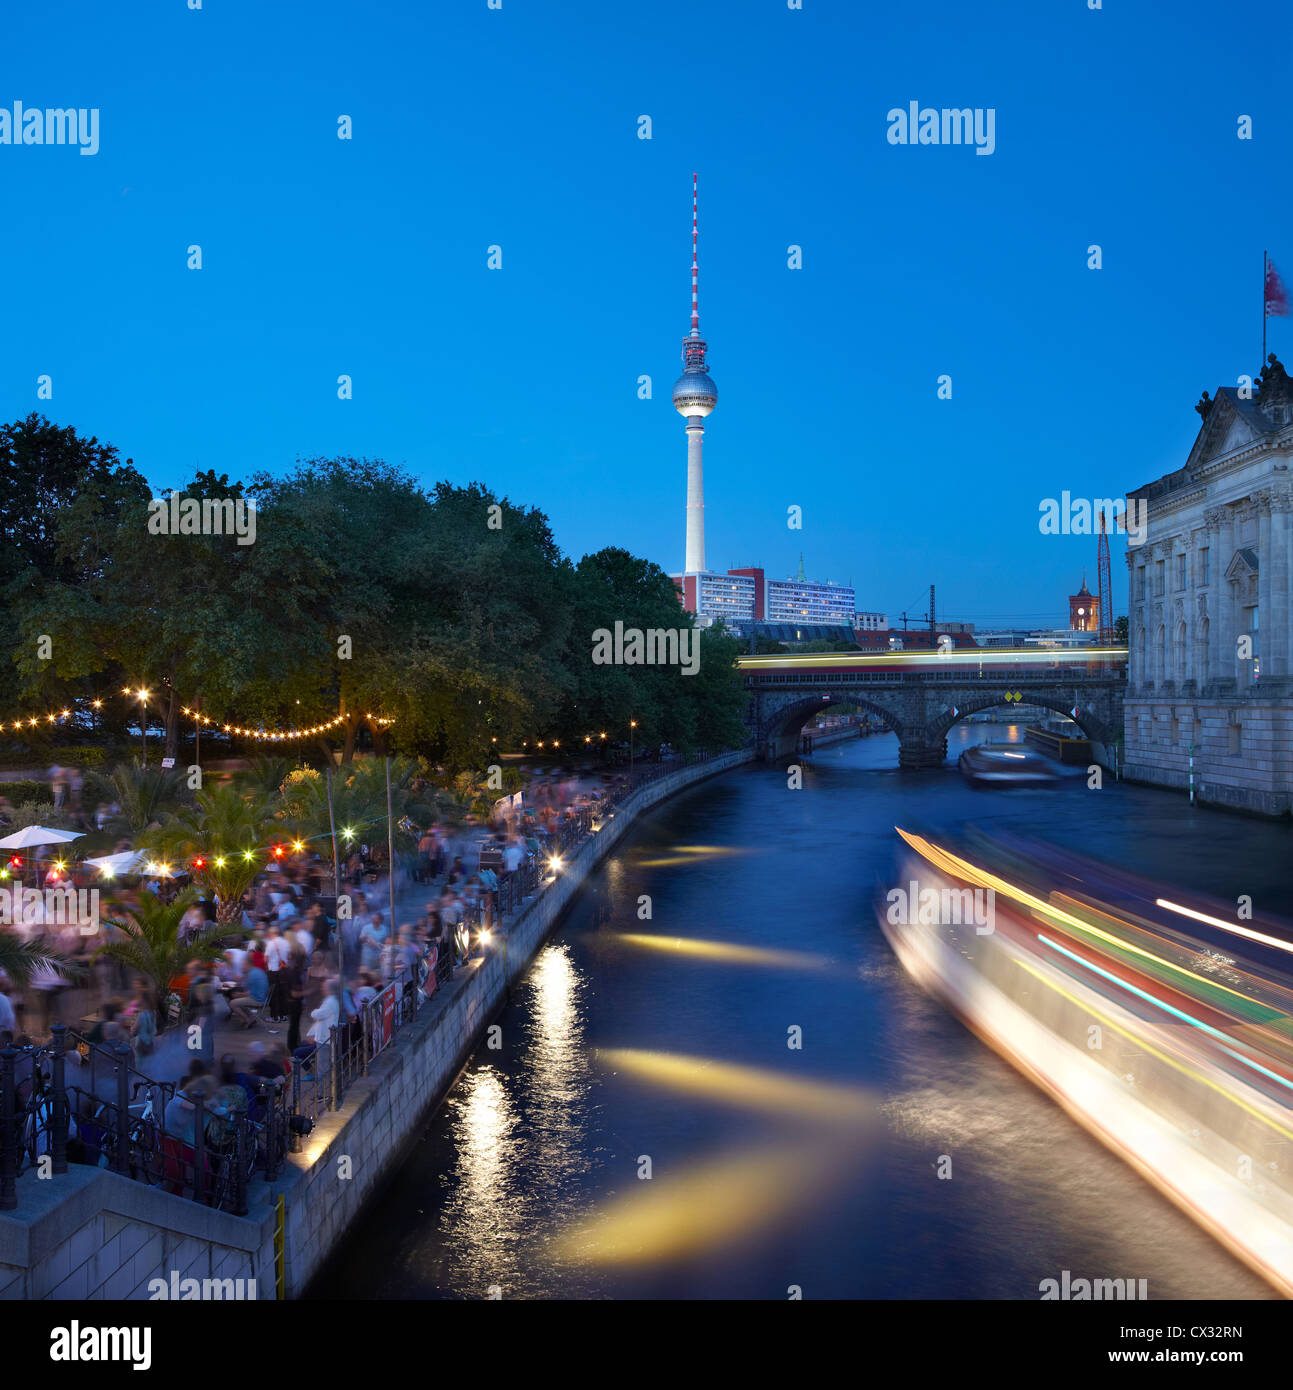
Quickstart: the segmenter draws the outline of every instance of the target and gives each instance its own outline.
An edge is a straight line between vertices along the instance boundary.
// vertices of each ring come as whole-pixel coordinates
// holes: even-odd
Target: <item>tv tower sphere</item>
[[[703,367],[687,368],[672,387],[672,401],[676,410],[685,417],[697,416],[706,417],[715,407],[717,400],[717,389],[715,383]],[[696,337],[696,342],[703,352],[705,345]],[[691,339],[684,339],[684,350],[690,345]]]

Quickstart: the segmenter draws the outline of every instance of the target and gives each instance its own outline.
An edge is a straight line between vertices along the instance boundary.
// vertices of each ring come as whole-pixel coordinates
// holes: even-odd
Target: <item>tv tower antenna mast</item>
[[[1113,628],[1110,557],[1104,508],[1100,512],[1100,525],[1097,562],[1098,576],[1099,628],[1098,640],[1101,648],[1112,647],[1114,634]]]
[[[682,347],[683,372],[673,386],[672,401],[675,408],[686,420],[687,447],[687,481],[685,573],[705,572],[704,506],[702,450],[705,418],[714,409],[717,399],[716,386],[707,371],[706,358],[707,344],[699,335],[697,246],[698,242],[698,175],[693,174],[692,262],[691,267],[692,300],[690,333],[684,337]]]

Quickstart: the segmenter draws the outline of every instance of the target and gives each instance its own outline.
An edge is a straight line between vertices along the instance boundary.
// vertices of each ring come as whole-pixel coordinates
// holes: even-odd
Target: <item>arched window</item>
[[[1165,648],[1165,627],[1160,624],[1156,630],[1154,642],[1153,671],[1153,679],[1155,684],[1160,683],[1166,679]]]
[[[1183,618],[1177,625],[1173,650],[1173,678],[1179,685],[1183,683],[1186,677],[1187,627]]]

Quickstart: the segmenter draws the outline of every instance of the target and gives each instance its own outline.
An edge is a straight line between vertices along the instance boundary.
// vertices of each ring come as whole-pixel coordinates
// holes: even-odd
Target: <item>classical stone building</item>
[[[1167,786],[1186,788],[1192,748],[1196,794],[1203,801],[1270,814],[1293,811],[1293,610],[1290,606],[1290,575],[1293,568],[1293,473],[1293,383],[1273,354],[1252,389],[1222,387],[1211,401],[1206,392],[1196,408],[1204,421],[1184,467],[1128,495],[1131,506],[1148,505],[1144,544],[1128,547],[1130,664],[1125,707],[1125,769],[1128,777]]]

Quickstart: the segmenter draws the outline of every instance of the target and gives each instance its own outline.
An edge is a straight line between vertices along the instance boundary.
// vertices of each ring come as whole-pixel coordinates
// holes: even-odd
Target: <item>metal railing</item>
[[[273,1080],[238,1074],[246,1105],[212,1105],[200,1090],[155,1080],[136,1069],[130,1044],[96,1045],[59,1023],[50,1044],[0,1050],[0,1211],[18,1207],[17,1178],[43,1162],[53,1174],[67,1173],[69,1161],[107,1168],[129,1178],[238,1215],[246,1214],[248,1185],[259,1171],[272,1183],[282,1169],[288,1151],[321,1113],[340,1108],[348,1089],[396,1039],[470,955],[487,923],[500,928],[546,886],[544,858],[568,855],[601,826],[630,795],[681,768],[710,760],[707,752],[631,766],[617,784],[588,805],[568,810],[551,831],[535,827],[535,848],[515,871],[498,875],[499,886],[423,954],[412,970],[401,967],[394,980],[366,1001],[305,1058],[292,1058],[290,1073]],[[186,1103],[180,1112],[193,1118],[181,1131],[168,1130],[166,1117],[177,1097]]]
[[[331,1029],[329,1039],[306,1058],[294,1058],[289,1086],[290,1113],[314,1120],[327,1110],[339,1108],[352,1081],[367,1074],[370,1065],[420,1013],[435,992],[426,988],[434,970],[437,987],[451,980],[455,970],[470,958],[470,949],[488,924],[501,929],[551,880],[545,878],[544,865],[553,855],[566,856],[584,842],[630,795],[681,768],[710,760],[706,751],[685,758],[679,755],[629,769],[620,782],[589,805],[568,810],[551,833],[538,828],[529,837],[537,846],[512,873],[498,873],[499,889],[466,911],[461,921],[423,954],[412,972],[403,970],[372,998],[358,1007],[353,1017]]]
[[[17,1178],[35,1168],[43,1177],[66,1173],[70,1164],[105,1168],[136,1181],[239,1215],[247,1213],[247,1184],[258,1170],[272,1181],[282,1167],[290,1128],[286,1083],[240,1074],[237,1087],[242,1095],[231,1102],[210,1102],[204,1091],[155,1081],[134,1070],[130,1047],[122,1041],[114,1048],[90,1046],[90,1056],[68,1080],[70,1029],[56,1023],[49,1045],[0,1049],[0,1211],[18,1208]],[[177,1097],[184,1121],[182,1130],[167,1125]]]

